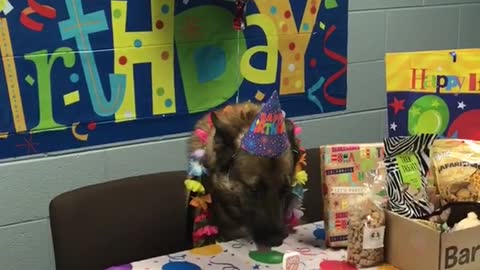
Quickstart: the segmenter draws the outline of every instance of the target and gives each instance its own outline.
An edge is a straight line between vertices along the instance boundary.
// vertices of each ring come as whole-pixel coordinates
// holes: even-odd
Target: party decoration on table
[[[283,270],[299,270],[299,269],[301,262],[301,258],[300,253],[296,252],[288,252],[284,254],[282,264]]]
[[[329,145],[320,147],[321,169],[321,174],[323,178],[324,212],[326,239],[326,244],[331,247],[347,247],[348,241],[348,215],[352,200],[356,197],[362,196],[365,191],[365,184],[376,175],[377,166],[379,161],[383,160],[384,154],[382,142],[374,144],[359,144]],[[386,194],[378,194],[380,196],[386,197]],[[382,190],[377,191],[380,193]]]
[[[284,111],[291,117],[305,117],[346,110],[347,72],[348,1],[288,0],[267,1],[155,0],[139,1],[101,0],[25,1],[0,0],[0,86],[5,92],[0,101],[0,160],[34,157],[42,157],[47,153],[61,153],[176,137],[191,131],[206,140],[201,130],[193,131],[190,127],[206,113],[222,106],[270,96],[277,89]],[[22,146],[24,133],[32,133],[36,144],[35,151]],[[89,123],[95,123],[97,128],[84,130]]]
[[[420,218],[429,215],[434,211],[433,206],[428,197],[427,191],[428,183],[426,176],[430,166],[430,158],[429,160],[430,149],[437,136],[436,134],[423,134],[419,135],[391,137],[384,139],[385,151],[385,163],[387,170],[387,188],[390,210],[393,212],[408,218]]]
[[[214,256],[219,254],[223,252],[223,248],[221,245],[217,244],[213,244],[211,245],[205,246],[192,249],[190,252],[194,255],[205,256]]]
[[[480,133],[476,127],[475,123],[480,124],[479,110],[480,106],[480,75],[477,71],[480,67],[480,49],[463,49],[454,51],[448,50],[392,53],[387,53],[385,60],[386,68],[386,77],[388,112],[388,124],[389,136],[403,136],[430,133],[436,134],[441,137],[480,140]]]
[[[198,265],[188,262],[170,262],[162,266],[162,270],[202,270]]]
[[[319,265],[321,270],[358,270],[357,267],[354,266],[345,261],[323,260]]]
[[[282,263],[284,254],[278,251],[272,250],[270,251],[250,251],[249,253],[249,257],[253,260],[261,263],[268,264],[280,264]]]

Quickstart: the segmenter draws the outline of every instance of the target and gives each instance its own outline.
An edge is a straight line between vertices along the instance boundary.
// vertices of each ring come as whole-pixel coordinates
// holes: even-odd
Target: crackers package
[[[433,213],[433,204],[430,202],[428,194],[428,183],[427,176],[430,166],[430,149],[437,136],[434,134],[422,134],[420,135],[391,137],[384,140],[385,148],[385,163],[387,170],[387,191],[389,199],[389,205],[392,212],[410,218],[420,218]]]
[[[365,144],[331,145],[320,147],[321,159],[321,171],[323,184],[324,206],[324,217],[326,236],[326,244],[331,247],[347,247],[348,241],[348,220],[351,201],[354,201],[356,197],[363,196],[365,189],[365,183],[368,183],[375,175],[378,163],[383,160],[384,155],[383,144],[378,143],[374,144]],[[379,171],[384,173],[384,169]]]
[[[449,139],[438,140],[433,144],[431,156],[435,181],[443,203],[468,202],[476,202],[480,200],[479,196],[480,192],[480,142],[471,140]]]

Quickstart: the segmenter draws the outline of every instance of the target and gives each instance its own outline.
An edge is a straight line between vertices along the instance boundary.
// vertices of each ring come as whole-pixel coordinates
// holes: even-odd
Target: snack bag
[[[476,202],[480,200],[480,142],[471,140],[447,139],[443,140],[437,140],[432,147],[432,160],[436,183],[442,200],[444,204],[458,202]]]
[[[323,146],[320,148],[321,156],[321,169],[324,207],[324,217],[326,237],[326,245],[330,247],[341,248],[347,247],[348,241],[348,216],[350,207],[350,203],[352,199],[363,196],[365,188],[365,183],[371,181],[379,161],[383,161],[384,156],[383,143],[376,143],[372,144],[347,144]],[[387,194],[384,194],[385,199]]]
[[[378,265],[384,262],[384,245],[385,223],[385,216],[384,209],[386,205],[385,197],[380,195],[385,192],[386,182],[384,175],[381,171],[384,167],[383,162],[380,162],[375,176],[373,182],[367,183],[366,192],[363,196],[359,197],[352,201],[349,216],[349,227],[347,253],[347,258],[348,262],[361,268],[366,267],[370,267]]]
[[[387,169],[387,191],[389,199],[389,204],[391,211],[403,216],[410,218],[419,218],[429,214],[434,210],[427,193],[427,174],[430,164],[429,153],[430,155],[430,148],[437,136],[436,134],[422,134],[420,135],[392,137],[384,139],[385,151],[385,162]]]

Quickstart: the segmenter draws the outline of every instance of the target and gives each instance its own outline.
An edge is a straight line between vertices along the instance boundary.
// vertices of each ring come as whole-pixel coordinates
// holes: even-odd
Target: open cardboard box
[[[422,224],[386,210],[387,224],[385,244],[386,252],[386,259],[388,263],[402,270],[480,270],[480,226],[451,233],[442,233]]]

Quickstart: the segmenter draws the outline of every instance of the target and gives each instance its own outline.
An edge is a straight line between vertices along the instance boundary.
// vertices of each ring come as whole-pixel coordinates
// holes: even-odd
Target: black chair
[[[184,188],[185,172],[170,172],[123,179],[81,188],[59,195],[50,202],[50,219],[56,266],[56,270],[102,270],[111,266],[118,265],[163,255],[191,248],[187,239],[186,210],[186,194]]]

